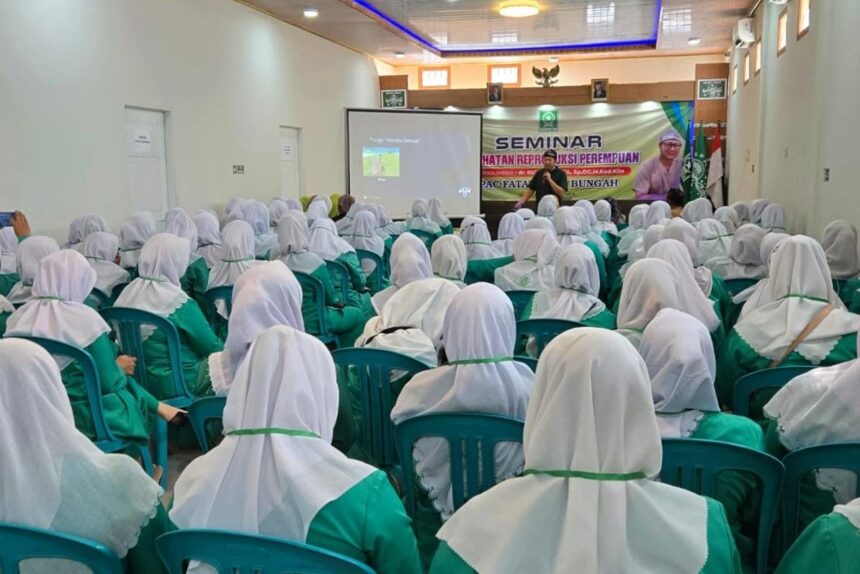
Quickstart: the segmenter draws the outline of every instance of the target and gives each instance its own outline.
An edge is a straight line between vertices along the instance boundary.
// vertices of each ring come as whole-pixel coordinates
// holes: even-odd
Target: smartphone
[[[15,212],[0,212],[0,228],[8,227],[12,227],[12,222]]]

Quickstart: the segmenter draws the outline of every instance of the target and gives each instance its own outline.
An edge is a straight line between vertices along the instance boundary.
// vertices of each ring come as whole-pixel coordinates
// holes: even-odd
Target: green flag
[[[682,173],[682,188],[685,194],[686,201],[690,201],[705,196],[707,185],[707,177],[708,173],[707,166],[707,149],[704,128],[700,125],[698,133],[694,145],[689,146],[689,154],[685,157]]]

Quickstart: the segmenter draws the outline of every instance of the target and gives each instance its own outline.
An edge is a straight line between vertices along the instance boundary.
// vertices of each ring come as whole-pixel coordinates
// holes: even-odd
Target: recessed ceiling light
[[[540,10],[537,0],[506,0],[500,4],[498,11],[501,16],[515,18],[529,17],[539,14]]]
[[[560,59],[556,56],[550,56],[548,60],[551,63],[557,63],[559,60]]]
[[[398,59],[404,59],[406,56],[404,52],[400,51],[396,51],[394,54],[394,57]]]
[[[688,44],[692,46],[695,46],[700,44],[702,40],[698,37],[692,37],[688,39]]]
[[[319,13],[319,10],[315,8],[304,8],[303,13],[304,17],[309,18],[314,18],[318,17]]]

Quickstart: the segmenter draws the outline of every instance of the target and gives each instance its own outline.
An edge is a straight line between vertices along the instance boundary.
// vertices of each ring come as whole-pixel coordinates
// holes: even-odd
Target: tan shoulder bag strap
[[[821,309],[791,343],[780,359],[770,362],[769,368],[779,367],[797,348],[821,323],[833,310],[836,307],[832,304],[829,304]]]

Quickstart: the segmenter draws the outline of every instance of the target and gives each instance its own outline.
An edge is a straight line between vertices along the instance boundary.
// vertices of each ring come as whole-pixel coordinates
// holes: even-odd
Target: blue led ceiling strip
[[[659,31],[662,6],[662,0],[657,0],[654,18],[654,27],[652,35],[646,38],[611,42],[603,42],[579,44],[567,44],[524,46],[503,48],[484,48],[444,50],[421,36],[410,28],[402,24],[379,9],[368,0],[352,0],[353,3],[363,8],[397,29],[422,46],[443,56],[455,56],[459,54],[506,54],[523,52],[546,51],[592,50],[606,48],[618,48],[638,46],[656,47]]]

